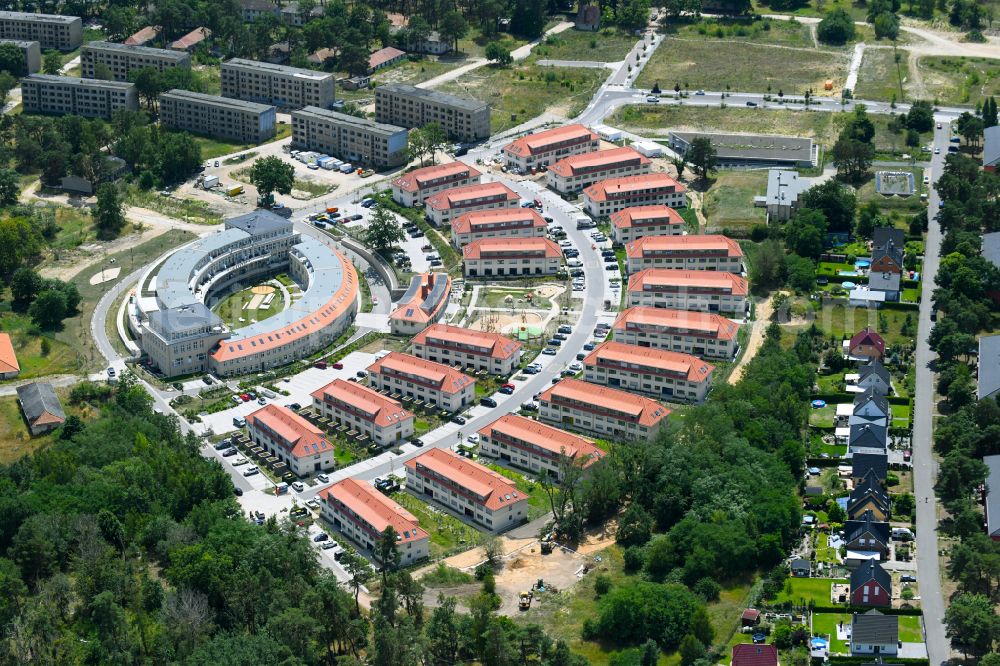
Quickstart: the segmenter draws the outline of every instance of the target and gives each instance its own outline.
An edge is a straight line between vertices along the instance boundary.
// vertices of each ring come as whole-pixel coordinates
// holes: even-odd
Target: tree
[[[640,29],[648,24],[650,13],[650,0],[628,0],[622,4],[619,4],[616,14],[616,21],[618,25],[627,30],[632,31]]]
[[[349,585],[353,591],[355,601],[356,613],[360,613],[360,605],[359,601],[360,589],[372,578],[372,570],[367,560],[363,557],[351,551],[347,551],[342,557],[341,564],[350,577]]]
[[[986,128],[992,127],[998,125],[998,110],[995,97],[992,96],[984,102],[982,112],[982,119]]]
[[[338,66],[352,76],[357,76],[367,73],[369,65],[369,52],[363,45],[353,42],[347,42],[342,47],[338,59]]]
[[[295,174],[293,165],[284,162],[279,156],[271,156],[256,159],[250,169],[249,181],[256,187],[258,194],[258,204],[262,207],[269,208],[274,204],[273,193],[277,192],[284,195],[289,195],[293,186]]]
[[[702,179],[706,179],[709,172],[715,169],[717,158],[717,154],[715,149],[708,137],[697,137],[692,140],[687,151],[684,153],[684,158],[691,167],[694,172]]]
[[[852,17],[843,9],[838,8],[826,14],[817,27],[817,38],[824,43],[835,45],[842,45],[854,39],[855,35],[855,28]]]
[[[805,257],[816,260],[823,251],[823,239],[827,229],[827,222],[821,212],[806,208],[800,208],[785,226],[785,240],[788,248],[801,257]]]
[[[705,646],[694,635],[688,634],[681,639],[678,651],[680,655],[680,662],[682,666],[690,666],[705,655]]]
[[[374,546],[373,553],[378,562],[380,563],[383,582],[383,588],[387,585],[388,576],[399,568],[401,557],[397,544],[397,534],[394,528],[389,524],[379,536]]]
[[[32,268],[26,267],[21,267],[15,272],[10,281],[11,296],[15,307],[22,310],[27,308],[44,286],[44,281]]]
[[[0,168],[0,205],[9,206],[17,203],[20,193],[20,181],[17,172],[12,169],[6,168]]]
[[[925,133],[931,131],[934,127],[934,123],[933,108],[930,102],[926,100],[917,100],[911,103],[911,107],[906,116],[906,126],[921,133]]]
[[[385,253],[398,243],[405,239],[405,235],[393,213],[384,207],[379,207],[375,211],[368,226],[365,230],[364,237],[366,243],[378,253]]]
[[[434,666],[448,666],[457,663],[460,644],[460,636],[458,622],[455,610],[456,606],[456,599],[439,594],[438,601],[438,607],[432,613],[427,625],[426,632],[431,662]]]
[[[969,145],[978,146],[982,137],[986,125],[982,119],[967,112],[963,112],[958,119],[956,123],[956,128]]]
[[[541,0],[514,0],[511,17],[511,33],[532,39],[539,37],[543,34],[547,18],[546,13],[546,3]]]
[[[490,61],[495,63],[501,67],[507,67],[513,63],[513,57],[510,51],[504,47],[498,42],[490,42],[485,48],[485,57]]]
[[[945,614],[945,621],[947,632],[953,643],[967,655],[980,656],[992,650],[995,643],[1000,636],[1000,620],[991,601],[985,596],[965,593],[953,599]]]
[[[873,144],[857,140],[842,134],[832,148],[832,160],[837,169],[840,176],[850,182],[858,182],[867,174],[874,159],[875,149]]]
[[[26,72],[25,57],[20,48],[14,44],[7,43],[5,44],[0,44],[0,71],[4,71],[15,77],[23,76]]]
[[[632,502],[621,517],[616,535],[616,541],[624,547],[633,546],[641,546],[648,542],[652,534],[653,526],[653,518],[640,504]]]
[[[884,12],[875,17],[873,25],[876,39],[886,38],[890,40],[894,41],[898,38],[899,30],[899,20],[897,16],[889,12]]]
[[[59,289],[47,289],[38,294],[29,307],[28,312],[35,324],[43,330],[50,330],[58,327],[67,314],[67,307],[66,296]]]
[[[800,208],[808,208],[821,211],[828,222],[828,230],[848,232],[852,229],[857,201],[855,195],[847,188],[835,180],[831,179],[810,188],[800,198]]]
[[[113,183],[104,183],[98,187],[96,205],[92,212],[98,232],[98,236],[103,239],[112,239],[117,237],[126,224],[124,203],[117,185]]]
[[[675,168],[677,172],[677,178],[681,180],[686,165],[685,161],[684,156],[681,155],[671,159],[671,162]]]
[[[809,294],[815,285],[816,272],[814,262],[809,259],[793,254],[788,257],[787,265],[788,267],[788,282],[790,286],[800,293]]]
[[[454,46],[454,50],[458,52],[458,41],[468,33],[469,29],[469,25],[460,13],[456,11],[450,11],[443,16],[439,26],[439,32],[443,38],[451,40]]]
[[[57,51],[47,51],[44,56],[42,66],[43,73],[51,75],[59,75],[62,68],[62,55]]]

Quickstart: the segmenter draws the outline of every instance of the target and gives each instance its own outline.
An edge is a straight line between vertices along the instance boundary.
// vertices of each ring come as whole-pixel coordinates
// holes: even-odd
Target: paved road
[[[916,396],[913,414],[912,444],[913,448],[913,481],[917,505],[916,519],[918,576],[930,664],[935,666],[948,660],[952,654],[943,623],[944,611],[938,556],[937,509],[934,489],[937,467],[932,450],[934,399],[934,374],[930,366],[935,356],[928,346],[928,336],[933,325],[931,317],[934,280],[938,269],[941,238],[940,228],[935,219],[939,199],[935,189],[931,188],[929,193],[928,220],[929,225],[924,256],[916,354]],[[934,145],[941,148],[941,155],[933,155],[931,179],[934,183],[941,174],[951,132],[949,123],[944,122],[941,129],[935,131]]]

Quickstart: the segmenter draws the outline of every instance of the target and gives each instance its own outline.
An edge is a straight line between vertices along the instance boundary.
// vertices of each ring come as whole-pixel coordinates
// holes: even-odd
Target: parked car
[[[465,425],[467,421],[463,416],[457,415],[452,417],[451,422],[460,425]]]
[[[911,583],[915,583],[917,580],[915,576],[907,574],[901,576],[900,580],[902,581],[900,582]]]
[[[415,438],[411,440],[412,444],[417,447],[423,447],[424,445],[424,441],[418,438]]]
[[[320,547],[324,550],[332,549],[337,547],[337,543],[331,540],[327,540],[322,543]]]
[[[303,483],[299,481],[296,481],[291,484],[292,488],[298,492],[302,492],[303,491],[305,487]]]
[[[545,347],[541,352],[541,354],[546,355],[556,355],[557,351],[553,348],[549,347]]]
[[[233,491],[236,496],[242,496],[243,494],[243,490],[237,486],[233,486]]]
[[[254,466],[250,467],[243,472],[243,474],[246,478],[260,473],[258,467]]]
[[[316,476],[317,480],[323,483],[325,483],[329,482],[329,476],[325,473],[320,472]]]
[[[480,440],[480,438],[479,434],[472,434],[467,437],[467,441],[471,444],[478,444]]]
[[[313,537],[313,541],[318,543],[327,541],[329,539],[329,535],[324,532],[321,532]]]
[[[505,385],[497,391],[502,394],[509,395],[513,394],[514,390],[513,386]]]
[[[496,400],[490,397],[483,397],[480,401],[480,405],[488,407],[493,408],[497,407],[497,403]]]
[[[265,405],[267,401],[265,397],[260,397],[259,399],[258,397],[257,403],[260,405]]]
[[[231,447],[222,452],[222,456],[225,457],[230,457],[235,455],[239,452],[238,451],[235,447]]]
[[[233,461],[233,466],[236,467],[241,466],[245,464],[248,464],[249,460],[247,458],[240,456]]]
[[[294,402],[290,404],[289,403],[288,408],[294,411],[299,411],[297,410],[301,409],[301,404],[296,402]]]

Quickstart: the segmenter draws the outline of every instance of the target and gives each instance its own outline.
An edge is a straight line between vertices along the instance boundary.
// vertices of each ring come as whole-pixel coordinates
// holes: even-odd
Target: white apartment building
[[[287,109],[293,109],[311,106],[327,109],[333,104],[335,96],[335,75],[331,73],[298,68],[238,58],[221,63],[221,96],[272,105]]]
[[[561,265],[563,257],[560,247],[551,239],[543,237],[529,238],[487,238],[474,241],[463,248],[464,274],[466,278],[491,278],[520,277],[557,274]]]
[[[628,284],[628,305],[719,313],[726,313],[737,316],[744,316],[747,306],[748,284],[746,279],[733,273],[652,268],[637,272],[630,276]]]
[[[631,307],[620,313],[612,328],[616,342],[726,360],[733,360],[738,348],[737,338],[739,330],[739,324],[718,314],[650,307]]]
[[[518,491],[514,482],[486,467],[463,457],[448,449],[433,448],[406,462],[406,489],[422,499],[431,499],[493,532],[500,532],[526,522],[528,518],[528,494]]]
[[[130,83],[54,75],[33,74],[22,78],[21,85],[23,111],[30,113],[41,113],[57,115],[73,115],[110,120],[114,112],[119,109],[138,110],[138,98],[134,84]]]
[[[578,123],[526,135],[512,142],[503,148],[501,152],[508,168],[514,168],[524,172],[553,164],[564,157],[597,151],[600,146],[600,136]]]
[[[605,179],[619,177],[647,174],[651,171],[651,160],[631,147],[620,147],[565,157],[549,167],[547,174],[547,183],[550,188],[562,194],[578,192],[588,186]]]
[[[272,402],[246,417],[248,436],[253,443],[264,448],[273,456],[284,462],[293,473],[300,477],[336,467],[335,447],[326,440],[322,431],[288,408]]]
[[[603,458],[605,452],[595,446],[592,440],[519,415],[507,414],[479,430],[481,453],[513,466],[541,475],[547,475],[558,479],[562,477],[561,463],[566,462],[589,467]]]
[[[82,46],[80,55],[82,78],[101,78],[101,73],[109,73],[114,81],[128,81],[130,71],[147,68],[151,68],[161,72],[167,69],[178,67],[190,69],[192,56],[186,52],[140,46],[135,46],[103,41],[93,41]]]
[[[621,440],[652,441],[666,423],[671,410],[660,403],[646,397],[568,377],[551,386],[539,395],[539,418],[543,421],[572,430],[582,431],[604,439]]]
[[[374,554],[374,547],[387,527],[392,526],[397,535],[397,547],[403,567],[429,557],[429,535],[419,524],[418,519],[400,505],[364,481],[346,478],[321,491],[318,495],[322,517],[340,532],[360,546]]]
[[[685,233],[686,225],[684,220],[676,210],[665,205],[650,205],[625,208],[610,215],[611,227],[611,238],[614,243],[623,245],[637,240],[646,236],[679,236]]]
[[[535,209],[518,207],[499,210],[491,210],[466,213],[452,220],[451,225],[453,245],[459,249],[476,240],[488,238],[541,237],[546,235],[547,225],[543,217]]]
[[[412,355],[399,352],[391,352],[368,367],[370,385],[378,391],[389,391],[391,395],[424,402],[443,410],[454,412],[474,403],[475,399],[475,380],[449,366],[419,358]]]
[[[392,181],[393,200],[401,205],[409,207],[422,206],[427,197],[445,190],[480,183],[481,172],[475,168],[458,161],[420,168],[407,172]]]
[[[681,236],[646,236],[625,245],[627,261],[626,266],[628,273],[632,274],[647,268],[720,271],[741,274],[743,270],[743,250],[737,242],[723,235],[685,235]]]
[[[594,218],[605,217],[626,208],[647,205],[664,205],[674,208],[686,207],[686,187],[671,177],[663,173],[651,173],[643,175],[610,179],[599,182],[584,189],[585,210]]]
[[[583,360],[585,381],[621,389],[649,394],[668,401],[702,403],[709,392],[714,366],[692,355],[609,341],[601,344]]]
[[[69,16],[9,11],[0,11],[0,38],[9,40],[32,41],[38,42],[42,49],[55,49],[63,51],[71,51],[81,46],[83,37],[82,18],[75,16]]]
[[[370,437],[373,442],[382,447],[393,445],[411,437],[414,430],[414,415],[399,403],[361,384],[341,379],[337,379],[312,393],[312,403],[317,412],[337,425],[346,425]]]
[[[467,212],[494,209],[519,208],[520,196],[501,183],[493,182],[491,183],[480,183],[459,187],[450,188],[429,196],[425,202],[426,216],[437,227],[449,224],[455,218]]]
[[[478,331],[450,325],[437,323],[426,328],[412,339],[412,350],[414,355],[420,358],[452,366],[457,365],[505,377],[511,375],[520,363],[522,348],[521,343],[496,332]]]

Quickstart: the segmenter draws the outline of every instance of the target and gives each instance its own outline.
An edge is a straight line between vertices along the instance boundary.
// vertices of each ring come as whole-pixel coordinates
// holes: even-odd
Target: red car
[[[336,362],[332,364],[333,369],[337,369],[339,370],[344,368],[343,363],[339,362]]]
[[[239,395],[240,399],[244,402],[248,402],[250,400],[250,396],[248,394],[244,393]]]
[[[314,367],[322,370],[327,369],[327,362],[325,361],[318,361],[314,363]]]
[[[514,384],[510,383],[504,383],[501,388],[513,390],[516,388]]]

